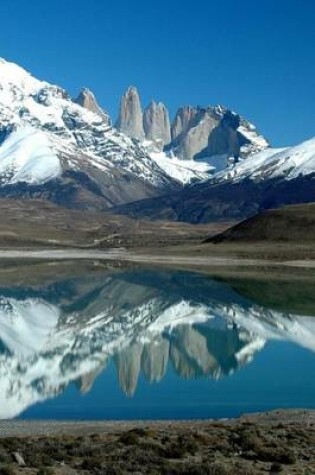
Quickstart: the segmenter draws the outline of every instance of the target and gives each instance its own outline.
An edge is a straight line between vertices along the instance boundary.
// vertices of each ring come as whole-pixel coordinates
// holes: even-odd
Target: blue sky
[[[40,78],[59,84],[74,94],[83,86],[91,88],[105,108],[115,117],[120,95],[131,84],[138,86],[144,106],[153,98],[165,102],[173,115],[177,107],[185,104],[200,105],[224,104],[253,121],[275,146],[296,143],[315,135],[315,0],[193,0],[163,0],[155,1],[143,0],[110,2],[103,0],[0,0],[0,56],[20,64]]]

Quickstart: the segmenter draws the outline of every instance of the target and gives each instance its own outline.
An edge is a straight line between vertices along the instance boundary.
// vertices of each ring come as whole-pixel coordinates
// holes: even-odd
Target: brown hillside
[[[235,241],[272,241],[295,242],[315,242],[315,203],[290,206],[274,210],[269,210],[246,220],[213,237],[208,238],[205,242],[211,242],[215,243]]]

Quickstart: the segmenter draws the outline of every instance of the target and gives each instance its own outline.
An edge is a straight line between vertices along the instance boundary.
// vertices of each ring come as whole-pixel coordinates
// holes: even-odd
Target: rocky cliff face
[[[169,115],[168,111],[164,104],[160,102],[151,101],[150,105],[145,109],[143,116],[143,125],[146,139],[156,142],[158,146],[162,149],[171,142],[171,131]]]
[[[208,139],[211,132],[216,126],[219,120],[219,116],[216,110],[217,109],[193,108],[189,106],[180,109],[176,115],[172,128],[172,141],[169,147],[180,158],[189,160],[195,158],[200,151],[206,148],[208,144]]]
[[[185,106],[178,109],[171,127],[171,137],[173,142],[181,135],[188,130],[192,121],[197,113],[197,108],[189,106]]]
[[[204,154],[208,156],[218,156],[222,155],[226,157],[234,157],[237,161],[240,155],[241,146],[248,142],[246,138],[236,131],[240,125],[240,117],[227,110],[222,117],[218,125],[214,128],[212,130],[209,136],[208,143]]]
[[[120,107],[119,116],[116,125],[119,131],[124,133],[130,137],[135,138],[139,140],[143,140],[145,138],[145,134],[143,128],[143,117],[141,105],[139,96],[138,92],[136,88],[131,85],[126,92],[122,97],[120,103]]]
[[[203,108],[201,107],[193,108],[189,106],[178,110],[171,128],[172,132],[172,141],[167,149],[173,150],[176,155],[183,159],[191,159],[196,158],[201,159],[222,156],[223,160],[229,157],[245,157],[263,150],[268,147],[268,142],[259,134],[254,126],[243,118],[223,106],[209,107]]]
[[[100,107],[94,95],[89,89],[83,88],[78,95],[73,101],[88,110],[102,117],[103,121],[109,126],[111,125],[111,120],[109,114]]]
[[[269,144],[258,132],[254,126],[246,120],[223,106],[207,107],[200,107],[186,106],[179,108],[171,125],[170,123],[169,114],[165,104],[152,101],[143,114],[138,93],[134,87],[130,87],[121,99],[119,118],[116,124],[117,128],[131,137],[140,140],[146,140],[154,143],[154,147],[161,151],[169,152],[180,159],[187,160],[208,158],[222,156],[225,164],[227,157],[246,157],[265,149]]]

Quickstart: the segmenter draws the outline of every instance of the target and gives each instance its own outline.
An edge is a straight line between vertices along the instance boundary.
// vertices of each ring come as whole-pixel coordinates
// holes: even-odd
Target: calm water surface
[[[247,412],[280,408],[315,407],[315,307],[314,282],[270,282],[245,279],[216,279],[195,273],[141,268],[106,267],[69,272],[60,272],[59,264],[51,264],[45,268],[41,265],[25,274],[25,268],[0,271],[0,418],[103,419],[142,419],[231,417]]]

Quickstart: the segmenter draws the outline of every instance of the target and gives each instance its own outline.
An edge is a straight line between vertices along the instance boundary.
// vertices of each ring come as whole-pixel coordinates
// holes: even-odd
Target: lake
[[[46,263],[6,265],[0,271],[0,418],[97,420],[105,419],[192,419],[232,417],[245,413],[281,408],[315,408],[315,280],[266,279],[213,277],[192,272],[93,262],[87,264]]]

